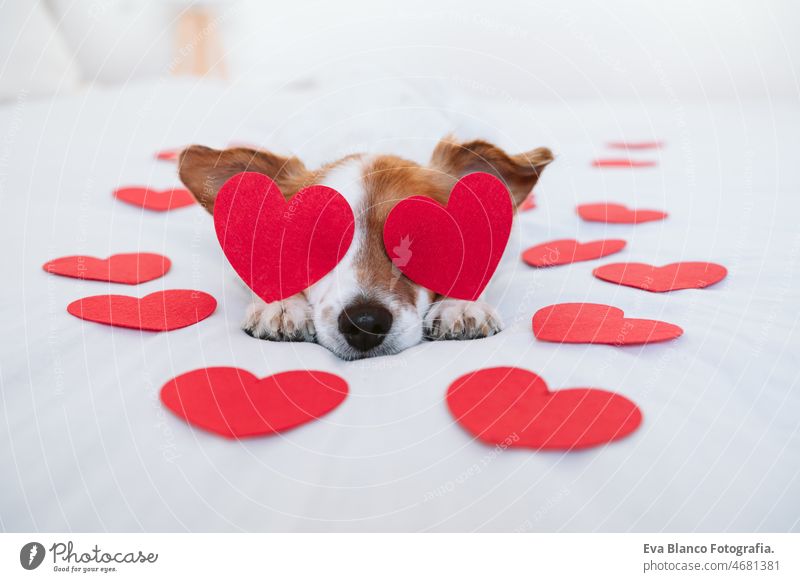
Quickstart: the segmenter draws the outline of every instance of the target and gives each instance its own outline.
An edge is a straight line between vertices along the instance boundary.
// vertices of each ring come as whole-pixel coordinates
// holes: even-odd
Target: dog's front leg
[[[303,292],[281,301],[268,303],[258,298],[254,298],[246,313],[242,328],[245,332],[254,337],[274,341],[315,341],[316,334],[313,322],[311,306]]]
[[[481,301],[469,301],[439,297],[430,307],[424,319],[424,332],[426,339],[435,340],[461,340],[482,338],[492,336],[502,330],[502,322],[498,314],[493,307]]]

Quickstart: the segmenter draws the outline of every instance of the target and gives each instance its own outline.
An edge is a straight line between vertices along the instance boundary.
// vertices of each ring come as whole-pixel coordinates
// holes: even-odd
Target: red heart
[[[551,392],[542,378],[527,370],[510,367],[501,367],[479,370],[458,378],[448,389],[447,398],[448,407],[458,423],[477,438],[488,444],[511,447],[522,447],[540,450],[566,450],[586,448],[600,445],[623,438],[638,428],[642,419],[641,412],[635,404],[621,395],[595,388],[572,388]]]
[[[177,161],[183,148],[177,148],[173,149],[170,149],[158,151],[155,155],[155,159],[163,161]]]
[[[166,211],[192,205],[196,202],[193,196],[188,190],[176,188],[177,189],[156,190],[144,187],[125,187],[114,191],[115,198],[132,205],[155,211]]]
[[[655,161],[649,160],[617,159],[595,159],[592,163],[592,167],[613,168],[636,168],[653,167],[657,165]]]
[[[727,274],[726,268],[719,264],[704,262],[678,262],[659,267],[642,263],[617,263],[605,265],[597,268],[593,271],[593,275],[600,279],[619,284],[654,292],[664,292],[685,289],[699,289],[707,287],[721,281]]]
[[[114,326],[150,331],[168,331],[192,325],[210,316],[216,308],[216,300],[209,294],[193,290],[167,290],[153,293],[140,298],[121,295],[101,295],[88,297],[77,300],[68,305],[67,311],[74,316],[86,320]]]
[[[89,256],[68,256],[52,260],[43,265],[43,270],[53,274],[81,279],[133,285],[156,279],[164,275],[172,267],[169,259],[162,255],[151,253],[127,253],[113,255],[106,259],[100,259]]]
[[[635,150],[658,149],[663,146],[663,142],[659,141],[628,142],[623,141],[613,141],[606,144],[610,148],[616,149]]]
[[[214,208],[214,219],[217,236],[224,253],[235,270],[250,288],[266,302],[274,302],[291,296],[311,286],[334,268],[346,254],[354,235],[354,216],[346,200],[334,189],[321,185],[314,185],[299,191],[288,202],[276,184],[267,176],[254,172],[244,172],[234,176],[225,183],[218,193]]]
[[[413,281],[439,294],[453,298],[476,300],[492,278],[508,241],[513,219],[513,211],[509,192],[500,180],[488,174],[478,172],[461,178],[452,190],[446,207],[429,197],[414,196],[401,201],[390,212],[385,223],[383,236],[385,249],[397,268]]]
[[[536,208],[535,194],[531,192],[520,205],[518,209],[520,212],[524,212],[532,210]]]
[[[580,217],[587,221],[608,223],[631,224],[636,224],[651,221],[661,220],[669,216],[665,212],[654,210],[632,210],[623,205],[617,204],[598,203],[596,204],[585,204],[577,206],[577,211]]]
[[[625,318],[622,309],[606,305],[587,303],[566,303],[548,306],[537,311],[534,315],[532,322],[534,335],[540,340],[561,343],[586,343],[615,345],[617,346],[653,343],[673,339],[682,335],[683,331],[679,326],[656,320]]]
[[[564,239],[547,242],[527,249],[522,256],[524,262],[533,267],[545,267],[561,265],[600,258],[621,251],[625,246],[627,241],[616,239],[602,240],[580,243],[573,239]]]
[[[348,386],[345,380],[333,374],[317,371],[290,371],[260,379],[245,370],[229,367],[212,367],[188,372],[169,381],[161,388],[161,400],[171,411],[191,424],[228,438],[239,438],[275,434],[317,419],[338,407],[348,394]]]

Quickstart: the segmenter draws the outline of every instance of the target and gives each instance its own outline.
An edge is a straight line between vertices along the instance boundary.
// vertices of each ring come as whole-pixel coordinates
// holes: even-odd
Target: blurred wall
[[[489,2],[485,0],[322,1],[217,0],[209,3],[215,12],[211,32],[222,40],[227,68],[233,81],[303,78],[342,67],[361,68],[371,75],[431,76],[456,83],[471,91],[537,99],[738,99],[761,98],[797,100],[799,95],[800,3],[796,0],[672,0],[668,2],[651,0],[516,0]],[[176,56],[182,47],[175,44],[175,29],[181,11],[191,2],[178,0],[46,0],[57,27],[78,64],[85,82],[116,83],[174,73]],[[0,20],[11,11],[29,10],[33,0],[6,0],[0,7]]]

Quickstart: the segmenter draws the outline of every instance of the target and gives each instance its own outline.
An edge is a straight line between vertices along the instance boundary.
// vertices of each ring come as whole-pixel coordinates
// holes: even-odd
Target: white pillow
[[[47,9],[37,0],[7,0],[0,5],[0,100],[12,100],[27,96],[51,95],[56,93],[73,91],[79,87],[79,76],[78,71]]]

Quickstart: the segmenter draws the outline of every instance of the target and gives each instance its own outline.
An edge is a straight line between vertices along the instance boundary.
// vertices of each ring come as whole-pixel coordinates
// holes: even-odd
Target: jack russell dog
[[[243,330],[253,337],[275,341],[298,341],[317,342],[342,358],[348,360],[395,354],[424,340],[462,340],[489,337],[501,331],[502,323],[495,309],[483,301],[466,301],[439,296],[408,279],[395,267],[384,249],[383,230],[387,216],[397,202],[411,196],[429,196],[444,206],[452,188],[461,177],[476,171],[489,173],[501,179],[508,187],[515,210],[527,198],[543,170],[555,158],[548,148],[539,148],[513,156],[487,141],[457,142],[450,137],[438,142],[426,167],[392,155],[350,155],[311,171],[298,158],[281,156],[267,151],[245,148],[218,150],[196,145],[183,150],[179,160],[179,174],[182,181],[206,210],[212,214],[217,193],[229,178],[243,171],[259,172],[269,176],[280,188],[287,200],[304,187],[320,183],[336,190],[348,201],[355,217],[355,232],[351,246],[343,259],[331,272],[303,292],[281,301],[267,304],[256,297],[246,311]]]

